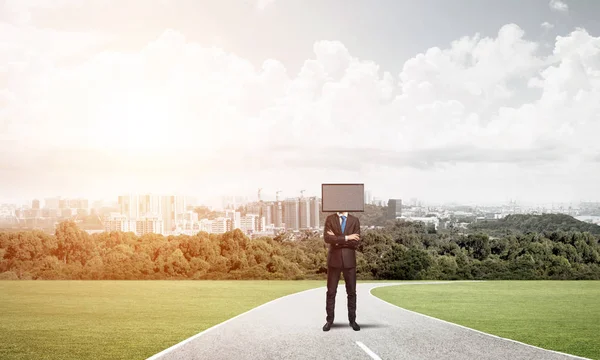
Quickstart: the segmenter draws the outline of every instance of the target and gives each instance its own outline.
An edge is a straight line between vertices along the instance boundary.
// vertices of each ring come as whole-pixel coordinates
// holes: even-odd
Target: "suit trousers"
[[[348,318],[350,322],[354,322],[356,318],[356,267],[350,268],[342,268],[328,267],[327,278],[326,309],[326,322],[333,322],[335,313],[335,301],[338,285],[340,278],[341,272],[343,272],[347,296]]]

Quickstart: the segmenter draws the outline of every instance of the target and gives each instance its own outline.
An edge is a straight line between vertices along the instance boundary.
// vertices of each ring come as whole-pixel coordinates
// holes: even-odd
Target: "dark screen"
[[[364,210],[364,184],[322,184],[322,212],[329,212],[344,211],[363,212]]]

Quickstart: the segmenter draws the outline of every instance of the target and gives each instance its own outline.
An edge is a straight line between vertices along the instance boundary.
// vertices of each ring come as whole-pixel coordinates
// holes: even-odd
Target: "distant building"
[[[129,220],[126,215],[121,214],[117,213],[111,213],[107,218],[104,223],[104,227],[106,232],[116,231],[123,232],[136,232],[136,225],[137,225],[135,220]]]
[[[144,217],[136,220],[136,227],[135,231],[138,236],[142,236],[149,233],[162,234],[163,232],[163,224],[162,219],[158,216],[147,216],[149,217]]]
[[[247,214],[241,218],[241,230],[245,233],[254,233],[260,231],[265,228],[264,221],[264,217],[262,218],[257,214]]]
[[[400,199],[389,199],[388,202],[387,217],[389,220],[393,220],[402,216],[402,200]]]
[[[300,210],[300,203],[298,198],[289,198],[284,201],[284,208],[283,208],[285,227],[287,229],[298,230],[300,225],[300,216],[299,218]]]
[[[366,204],[372,204],[372,194],[370,190],[366,190],[364,195],[365,203]]]
[[[34,199],[32,202],[32,209],[40,209],[40,201],[38,199]]]
[[[142,195],[139,195],[137,205],[138,203],[139,210],[138,212],[140,216],[157,216],[161,214],[161,200],[159,195],[151,194],[146,194]]]
[[[130,219],[136,219],[140,216],[139,209],[140,211],[139,201],[139,197],[136,195],[123,195],[118,197],[118,201],[120,212],[120,214],[125,216]]]
[[[262,208],[263,216],[265,220],[265,225],[270,226],[274,225],[274,211],[275,207],[273,203],[263,203]],[[265,229],[261,229],[260,231],[265,231]]]
[[[213,232],[212,228],[213,220],[205,219],[201,219],[199,223],[200,223],[200,227],[199,231],[203,231],[208,233],[212,233]]]
[[[227,232],[227,225],[228,219],[224,217],[220,217],[212,221],[211,228],[211,233],[222,234],[226,232]]]
[[[168,234],[174,231],[181,214],[185,213],[186,209],[185,200],[185,196],[168,195],[170,196],[161,196],[161,215],[163,222],[164,232]]]
[[[311,215],[310,206],[310,199],[308,198],[301,198],[299,201],[299,229],[307,229],[311,227],[310,220]]]
[[[436,217],[401,217],[404,219],[411,222],[422,222],[427,225],[433,225],[436,230],[438,230],[440,222],[440,220]]]
[[[310,207],[310,227],[315,229],[320,227],[320,213],[321,205],[320,198],[316,197],[311,197],[309,201]]]
[[[241,214],[239,211],[231,210],[225,210],[225,218],[229,219],[231,222],[231,230],[238,228],[238,229],[241,228]]]
[[[275,227],[282,227],[284,222],[283,215],[283,205],[281,201],[277,201],[274,203],[273,216],[273,222]]]

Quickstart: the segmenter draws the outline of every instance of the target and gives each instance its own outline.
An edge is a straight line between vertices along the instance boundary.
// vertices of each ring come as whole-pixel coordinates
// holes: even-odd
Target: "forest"
[[[193,236],[168,236],[149,234],[139,237],[132,233],[117,232],[89,234],[71,221],[62,221],[53,234],[37,230],[0,232],[0,280],[97,279],[191,279],[326,279],[326,259],[328,246],[320,235],[310,235],[292,242],[284,235],[251,239],[238,229],[222,234],[199,233]],[[400,220],[388,221],[383,227],[363,230],[357,254],[357,272],[359,279],[386,279],[405,280],[420,279],[443,280],[468,279],[600,279],[600,226],[584,223],[565,215],[512,215],[502,220],[474,223],[464,234],[453,231],[430,231],[423,223]]]

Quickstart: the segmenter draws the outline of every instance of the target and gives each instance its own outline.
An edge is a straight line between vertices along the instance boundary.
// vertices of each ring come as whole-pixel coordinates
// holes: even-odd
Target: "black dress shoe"
[[[358,331],[360,330],[360,326],[355,322],[350,322],[350,326],[352,327],[354,331]]]
[[[323,327],[323,331],[329,331],[331,327],[332,323],[330,322],[326,322],[326,323]]]

